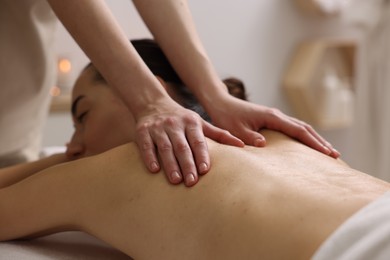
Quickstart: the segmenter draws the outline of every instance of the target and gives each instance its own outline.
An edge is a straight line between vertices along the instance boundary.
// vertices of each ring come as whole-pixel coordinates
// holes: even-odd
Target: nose
[[[70,141],[66,146],[67,146],[66,153],[66,157],[67,155],[68,159],[73,160],[78,159],[84,156],[85,152],[85,147],[81,140],[80,136],[76,131],[72,136],[72,137]]]

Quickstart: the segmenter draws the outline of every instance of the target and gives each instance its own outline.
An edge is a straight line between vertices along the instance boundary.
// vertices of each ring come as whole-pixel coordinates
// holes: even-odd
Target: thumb
[[[264,147],[266,144],[266,140],[264,137],[264,136],[257,132],[246,128],[243,128],[240,133],[236,134],[245,144],[257,147]]]
[[[223,144],[235,146],[239,147],[243,147],[245,145],[243,141],[231,134],[229,131],[218,128],[209,123],[205,121],[203,121],[203,132],[206,137],[213,139],[213,140]]]

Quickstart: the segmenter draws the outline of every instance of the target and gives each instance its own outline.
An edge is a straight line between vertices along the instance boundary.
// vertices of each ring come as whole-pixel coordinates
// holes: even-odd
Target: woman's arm
[[[226,86],[220,79],[204,48],[196,30],[188,4],[186,0],[170,0],[166,1],[154,0],[132,0],[138,11],[156,40],[181,78],[196,96],[202,101],[203,105],[207,105],[220,96],[228,93]]]
[[[8,186],[18,182],[42,170],[57,164],[63,163],[68,161],[68,160],[65,154],[57,154],[35,161],[36,162],[25,163],[13,166],[0,169],[0,189]]]
[[[0,189],[0,241],[3,241],[24,238],[30,238],[62,231],[73,230],[77,230],[77,224],[76,217],[81,195],[76,189],[81,185],[80,178],[75,180],[73,170],[68,166],[61,165],[52,167],[42,171],[19,182],[4,188]]]
[[[275,109],[237,100],[228,94],[225,86],[218,75],[205,50],[198,35],[186,0],[133,0],[136,7],[171,63],[182,79],[196,96],[211,117],[214,125],[227,130],[249,145],[264,146],[266,140],[258,131],[264,128],[280,131],[323,153],[338,157],[339,153],[307,124],[286,115]]]

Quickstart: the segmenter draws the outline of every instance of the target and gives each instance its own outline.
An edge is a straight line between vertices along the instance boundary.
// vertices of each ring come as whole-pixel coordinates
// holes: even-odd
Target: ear
[[[168,84],[159,76],[155,76],[166,91],[168,91]]]

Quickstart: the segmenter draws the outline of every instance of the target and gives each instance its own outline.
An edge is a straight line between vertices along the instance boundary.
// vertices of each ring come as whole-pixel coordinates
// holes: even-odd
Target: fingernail
[[[199,172],[201,173],[205,173],[208,169],[207,164],[205,163],[201,163],[199,167]]]
[[[255,138],[254,145],[254,146],[259,147],[263,145],[264,139],[258,138],[256,140]]]
[[[194,183],[195,179],[194,175],[191,173],[192,174],[188,174],[186,177],[186,181],[185,179],[187,185],[190,185]]]
[[[151,171],[153,171],[154,172],[159,170],[159,166],[158,165],[156,162],[152,162],[150,166]]]
[[[327,147],[325,146],[322,147],[325,149],[325,153],[328,155],[331,154],[332,151]]]
[[[175,171],[171,173],[171,181],[175,183],[179,183],[181,180],[182,179],[180,174],[176,171]]]

